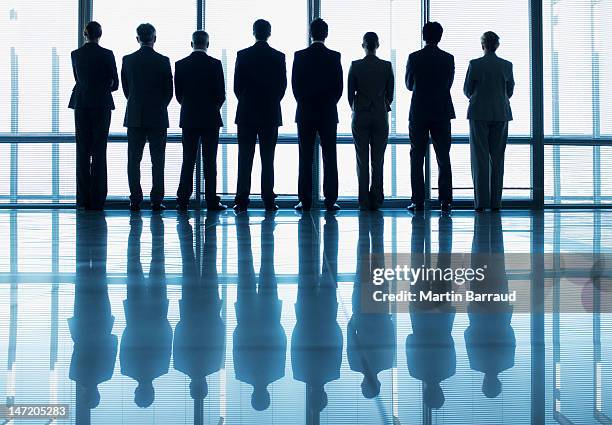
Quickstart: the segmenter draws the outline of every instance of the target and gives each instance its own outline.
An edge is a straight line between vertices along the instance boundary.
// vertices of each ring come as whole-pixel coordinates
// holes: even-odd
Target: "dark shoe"
[[[99,206],[95,205],[97,206],[88,206],[84,209],[87,211],[91,211],[98,212],[104,211],[104,207],[103,206]]]
[[[294,206],[294,209],[297,211],[304,211],[304,212],[312,210],[310,205],[305,205],[301,202],[300,202]]]
[[[444,212],[450,212],[452,209],[452,204],[449,202],[442,202],[441,205],[441,211]]]
[[[424,211],[424,204],[417,204],[413,203],[407,207],[407,211],[408,210],[412,212],[420,211]]]
[[[247,210],[247,206],[243,204],[236,204],[233,206],[233,210],[237,213],[246,212]]]
[[[187,212],[189,208],[189,204],[187,203],[177,203],[177,207],[176,208],[178,212]]]
[[[485,211],[485,208],[483,207],[479,207],[475,208],[475,210],[477,213],[481,213]]]
[[[501,208],[502,207],[495,207],[490,210],[493,212],[500,212]]]
[[[336,203],[329,205],[326,206],[326,210],[329,212],[339,211],[341,209],[340,206]]]
[[[219,202],[216,204],[211,206],[207,206],[207,210],[210,211],[225,211],[228,207],[225,205]]]
[[[152,203],[151,206],[151,210],[154,212],[161,212],[165,210],[166,210],[166,206],[162,203]]]
[[[130,203],[130,211],[135,212],[139,212],[141,210],[140,203],[138,203],[132,202],[134,203]]]
[[[278,205],[274,203],[275,204],[269,204],[265,206],[265,211],[270,212],[277,211],[279,209]]]

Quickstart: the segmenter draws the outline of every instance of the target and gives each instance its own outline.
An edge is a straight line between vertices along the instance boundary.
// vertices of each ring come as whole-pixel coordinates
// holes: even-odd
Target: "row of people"
[[[295,306],[284,306],[279,294],[274,264],[275,216],[269,213],[261,223],[261,259],[258,273],[255,268],[249,214],[241,214],[236,218],[237,264],[235,315],[237,323],[232,335],[233,367],[236,379],[252,386],[251,406],[259,411],[270,407],[270,385],[285,376],[288,353],[294,380],[306,383],[308,410],[317,415],[327,404],[326,384],[339,379],[344,349],[351,370],[360,374],[362,395],[367,398],[379,396],[381,388],[381,373],[394,367],[398,351],[396,328],[387,304],[371,311],[364,302],[373,270],[384,251],[384,219],[380,213],[362,213],[359,217],[356,266],[350,319],[346,325],[346,342],[338,320],[338,222],[333,214],[326,214],[320,238],[309,215],[304,215],[297,224],[298,261],[297,292]],[[149,273],[146,277],[141,263],[142,216],[132,216],[127,247],[127,293],[123,305],[127,323],[119,341],[112,331],[114,320],[106,278],[107,225],[103,215],[81,214],[77,215],[76,272],[74,314],[69,323],[74,345],[69,377],[77,383],[77,399],[90,408],[96,407],[100,400],[98,385],[112,378],[118,353],[121,373],[137,382],[134,400],[139,407],[149,407],[155,399],[154,381],[169,372],[172,356],[174,368],[188,376],[191,398],[202,401],[208,394],[207,380],[222,368],[225,361],[227,331],[219,289],[223,279],[217,272],[217,250],[218,214],[208,213],[203,228],[204,245],[201,259],[197,260],[194,251],[194,230],[187,215],[179,214],[177,228],[182,264],[181,298],[179,302],[179,321],[173,329],[169,321],[164,249],[164,219],[153,214],[150,224],[152,242]],[[440,383],[455,374],[456,362],[455,341],[451,335],[456,311],[450,302],[411,302],[410,313],[412,332],[406,339],[406,360],[410,376],[423,382],[424,402],[430,408],[441,408],[445,399]],[[502,390],[499,374],[514,366],[516,339],[511,325],[512,307],[506,303],[474,301],[468,305],[469,324],[464,335],[470,368],[483,374],[482,394],[491,398],[498,397]],[[473,291],[494,294],[509,293],[503,256],[503,233],[500,215],[482,214],[475,219],[472,252],[489,260],[491,285],[470,284]],[[412,218],[411,251],[415,261],[426,252],[430,221],[420,213]],[[452,220],[447,214],[439,217],[439,253],[452,253]],[[287,332],[281,319],[283,308],[295,308],[295,319],[289,353]],[[413,291],[450,290],[439,282],[418,282]],[[319,259],[321,239],[324,255]],[[440,254],[439,261],[451,258]],[[386,286],[375,289],[388,291]]]
[[[153,183],[150,197],[153,210],[163,210],[165,145],[169,124],[167,108],[174,94],[181,105],[180,126],[182,130],[183,160],[177,198],[178,210],[186,210],[193,191],[193,177],[198,148],[202,145],[206,203],[209,210],[224,210],[216,191],[216,163],[220,129],[223,125],[220,110],[226,99],[224,74],[221,62],[207,54],[209,35],[197,30],[192,37],[193,53],[176,63],[174,79],[169,59],[153,50],[157,34],[152,24],[142,24],[137,29],[138,51],[124,57],[121,72],[121,84],[127,103],[124,122],[128,139],[128,177],[132,210],[139,210],[143,197],[140,181],[140,165],[145,145],[149,142]],[[252,169],[257,141],[261,158],[261,194],[266,210],[276,210],[274,187],[274,154],[282,118],[280,104],[287,87],[285,55],[267,44],[272,32],[270,23],[259,18],[253,25],[254,45],[237,53],[233,89],[238,101],[236,116],[238,147],[238,173],[234,210],[246,212],[249,202]],[[291,84],[297,103],[296,118],[299,146],[298,210],[307,211],[312,207],[313,163],[317,134],[320,141],[323,164],[323,193],[327,210],[338,210],[338,174],[336,145],[338,117],[337,106],[344,89],[340,53],[327,48],[328,25],[323,19],[315,19],[310,26],[311,46],[295,53]],[[449,211],[452,203],[451,122],[455,115],[450,93],[455,71],[453,56],[438,47],[444,29],[438,22],[429,22],[422,27],[425,47],[409,56],[405,78],[406,86],[412,93],[409,122],[412,203],[408,208],[415,211],[422,210],[425,204],[424,159],[431,136],[439,168],[439,198],[442,210]],[[77,206],[89,209],[102,209],[106,198],[106,144],[113,104],[112,92],[119,88],[119,80],[113,53],[98,46],[103,30],[98,22],[90,22],[85,29],[86,44],[71,54],[76,82],[69,106],[75,110],[77,157]],[[484,56],[471,61],[463,90],[469,99],[470,143],[476,210],[501,208],[504,155],[508,132],[508,123],[512,118],[509,100],[515,88],[511,63],[495,55],[500,39],[494,32],[486,32],[481,39]],[[393,102],[395,85],[392,64],[375,56],[380,42],[377,33],[367,32],[363,37],[364,58],[352,62],[348,75],[347,99],[353,112],[352,130],[356,152],[360,210],[376,210],[384,204],[383,166],[389,131],[388,113]]]

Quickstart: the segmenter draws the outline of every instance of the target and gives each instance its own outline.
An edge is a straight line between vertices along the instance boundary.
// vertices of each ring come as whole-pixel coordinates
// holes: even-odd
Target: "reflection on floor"
[[[595,305],[612,296],[608,286],[591,286],[589,291],[558,291],[557,267],[536,253],[610,253],[612,249],[612,214],[604,211],[572,211],[483,213],[457,212],[445,217],[436,213],[413,216],[404,212],[363,213],[343,211],[335,215],[251,212],[247,214],[181,214],[77,213],[73,211],[0,210],[0,357],[7,368],[0,368],[0,394],[5,393],[6,403],[69,403],[71,418],[56,423],[99,424],[497,424],[611,424],[612,413],[612,316],[599,311],[559,313],[560,309],[579,296]],[[499,263],[496,293],[526,292],[534,311],[518,311],[506,303],[492,313],[486,303],[471,303],[464,312],[451,302],[415,302],[408,311],[367,312],[361,300],[365,286],[382,253],[410,253],[420,261],[432,253],[523,253],[526,264]],[[448,258],[440,254],[437,261],[443,265]]]

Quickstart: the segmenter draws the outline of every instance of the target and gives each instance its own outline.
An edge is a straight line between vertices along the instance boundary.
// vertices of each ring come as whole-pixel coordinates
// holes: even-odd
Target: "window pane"
[[[453,134],[468,134],[469,128],[466,118],[468,101],[463,93],[463,84],[470,60],[482,56],[482,49],[480,45],[480,36],[486,31],[495,31],[500,38],[499,56],[512,62],[516,86],[511,102],[514,119],[510,124],[509,131],[510,135],[529,135],[531,131],[531,98],[529,45],[529,0],[475,0],[468,2],[458,2],[454,0],[431,0],[431,20],[440,22],[444,28],[444,33],[439,47],[455,56],[455,81],[451,92],[457,115],[457,119],[453,121]]]
[[[206,0],[206,23],[205,27],[210,36],[210,45],[209,54],[221,60],[224,66],[228,96],[223,109],[223,115],[226,126],[223,131],[232,134],[236,133],[235,117],[237,102],[232,90],[236,55],[237,51],[250,46],[254,43],[252,28],[253,22],[260,17],[267,20],[272,24],[272,35],[269,42],[272,47],[286,54],[288,81],[290,81],[293,56],[295,51],[306,47],[308,42],[307,17],[307,2],[303,0],[262,0],[255,2],[251,0]],[[279,128],[279,134],[296,134],[297,130],[294,122],[296,105],[289,83],[288,88],[282,103],[283,126]]]
[[[345,0],[323,0],[321,15],[329,23],[328,47],[341,52],[345,83],[345,91],[339,105],[339,133],[351,134],[351,114],[346,95],[346,79],[351,62],[364,56],[361,46],[364,33],[371,30],[378,34],[380,41],[379,58],[392,61],[395,73],[396,87],[396,99],[390,115],[391,123],[391,133],[408,133],[408,112],[411,96],[404,83],[405,67],[409,53],[420,48],[421,4],[420,0],[384,0],[374,3],[369,0],[355,0],[350,2],[350,8]]]
[[[27,132],[73,131],[74,126],[71,112],[67,108],[73,82],[70,58],[70,53],[77,45],[77,20],[78,4],[77,0],[61,0],[45,2],[38,0],[5,0],[0,3],[0,74],[2,78],[0,82],[0,99],[3,99],[3,106],[0,110],[0,132],[8,132],[12,130]],[[13,101],[17,114],[11,119]]]
[[[190,54],[191,50],[190,44],[191,35],[196,28],[196,0],[174,0],[170,2],[165,0],[93,0],[93,17],[103,26],[103,36],[100,45],[113,50],[119,71],[123,56],[133,52],[139,48],[136,39],[136,29],[139,24],[149,22],[155,26],[157,33],[157,41],[154,49],[164,55],[169,57],[173,68],[176,61]],[[120,88],[114,95],[116,109],[112,116],[111,133],[125,133],[123,122],[125,111],[126,100]],[[174,98],[169,106],[170,132],[178,133],[179,105]],[[113,161],[109,156],[109,164]]]

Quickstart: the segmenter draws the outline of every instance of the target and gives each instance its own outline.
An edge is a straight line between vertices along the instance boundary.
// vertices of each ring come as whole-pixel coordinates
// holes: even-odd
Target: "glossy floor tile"
[[[71,417],[54,422],[62,424],[509,424],[610,424],[612,420],[612,315],[601,307],[579,311],[566,307],[579,300],[581,305],[600,306],[612,302],[612,291],[604,284],[581,286],[582,269],[573,270],[560,256],[550,261],[546,254],[612,254],[612,211],[563,210],[538,213],[511,210],[500,214],[459,211],[445,217],[435,213],[413,216],[402,211],[294,214],[286,211],[270,215],[257,210],[246,214],[130,214],[126,212],[86,213],[63,210],[0,210],[0,400],[7,403],[68,403]],[[489,314],[478,314],[479,305],[468,306],[467,313],[452,303],[435,304],[436,315],[418,310],[369,313],[362,306],[363,268],[371,267],[378,254],[480,253],[493,251],[526,259],[502,263],[499,291],[525,293],[533,309],[508,308]],[[562,269],[579,284],[563,286],[556,271]],[[18,420],[10,423],[48,424],[47,420]]]

